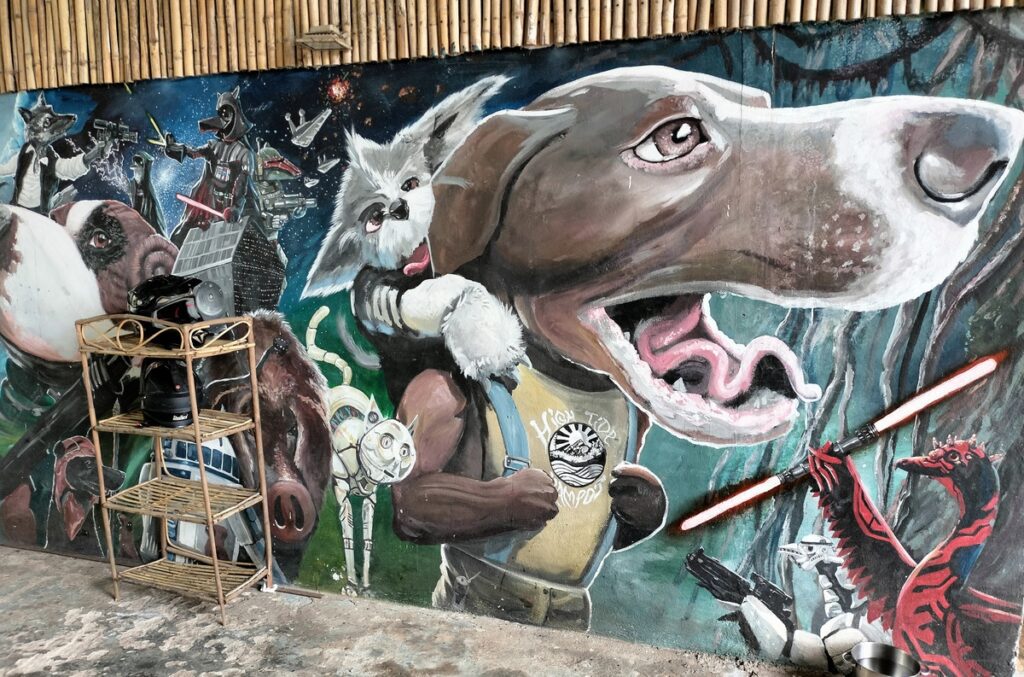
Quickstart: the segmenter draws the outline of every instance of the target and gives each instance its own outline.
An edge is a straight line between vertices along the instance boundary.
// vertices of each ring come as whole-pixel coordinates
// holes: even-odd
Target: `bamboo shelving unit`
[[[79,320],[76,326],[98,472],[101,513],[113,583],[113,597],[119,598],[119,580],[140,584],[218,603],[222,623],[226,623],[225,604],[264,578],[267,589],[272,589],[272,551],[259,406],[255,351],[251,319],[240,317],[183,325],[132,315],[111,315]],[[192,424],[181,428],[146,425],[141,411],[128,412],[99,420],[94,406],[89,359],[94,354],[182,360],[187,371]],[[204,458],[203,443],[252,429],[254,433],[259,490],[208,484],[205,463],[198,462],[199,482],[172,477],[165,472],[163,439],[176,439],[195,443],[199,459]],[[241,351],[247,352],[253,417],[199,408],[193,369],[196,360]],[[153,437],[157,477],[107,497],[104,484],[100,432]],[[110,525],[109,511],[146,515],[161,520],[160,560],[118,572]],[[214,524],[255,505],[262,505],[266,561],[250,565],[218,560]],[[206,524],[210,555],[173,545],[168,539],[168,520]],[[189,558],[195,562],[168,559],[171,554]]]
[[[0,92],[253,70],[349,64],[422,57],[448,56],[468,52],[686,34],[697,31],[758,27],[800,22],[842,20],[1017,6],[1016,0],[825,0],[0,0]]]

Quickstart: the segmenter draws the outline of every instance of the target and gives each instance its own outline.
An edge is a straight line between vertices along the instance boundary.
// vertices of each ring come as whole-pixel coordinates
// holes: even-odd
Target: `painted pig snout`
[[[302,542],[309,537],[316,523],[316,510],[309,492],[303,484],[293,480],[278,480],[269,487],[268,496],[272,535],[275,541],[293,544]]]

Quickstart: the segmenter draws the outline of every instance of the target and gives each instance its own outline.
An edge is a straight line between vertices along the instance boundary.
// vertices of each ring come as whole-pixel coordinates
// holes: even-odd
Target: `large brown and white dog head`
[[[28,354],[50,362],[76,361],[79,357],[74,320],[103,314],[126,312],[128,290],[150,277],[170,272],[178,249],[153,229],[135,210],[118,201],[81,201],[62,206],[47,217],[19,207],[0,205],[0,336]]]
[[[721,290],[785,306],[873,310],[911,300],[944,280],[974,245],[982,214],[1014,163],[1024,132],[1024,113],[991,104],[929,97],[884,97],[797,109],[772,109],[766,92],[660,66],[610,70],[554,89],[523,108],[487,117],[448,160],[434,180],[436,204],[429,242],[436,272],[474,275],[512,302],[533,340],[585,368],[606,374],[632,399],[674,434],[710,444],[754,443],[778,436],[790,427],[799,398],[814,399],[821,391],[804,381],[798,357],[778,339],[764,336],[740,346],[719,330],[708,312],[706,293]]]

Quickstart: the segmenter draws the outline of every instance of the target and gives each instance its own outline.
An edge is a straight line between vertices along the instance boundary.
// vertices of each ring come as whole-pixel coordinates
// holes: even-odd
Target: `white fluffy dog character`
[[[453,274],[433,278],[427,237],[434,207],[432,176],[447,156],[465,139],[479,121],[485,104],[509,79],[493,75],[447,97],[390,140],[380,144],[351,131],[347,136],[348,165],[338,194],[331,228],[310,271],[303,297],[324,296],[351,288],[353,315],[381,357],[368,356],[350,337],[343,320],[338,327],[347,349],[363,367],[378,368],[390,361],[390,372],[408,374],[396,384],[389,383],[390,393],[396,402],[406,382],[424,367],[438,368],[481,381],[493,376],[510,376],[525,356],[521,325],[512,312],[478,283]]]

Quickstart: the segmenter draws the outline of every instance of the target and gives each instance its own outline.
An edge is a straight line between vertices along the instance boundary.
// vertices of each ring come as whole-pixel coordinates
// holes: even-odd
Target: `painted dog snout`
[[[914,176],[928,200],[938,204],[954,220],[972,220],[983,207],[993,185],[999,183],[1011,159],[1016,153],[1016,147],[1009,147],[1016,135],[998,130],[991,115],[965,113],[958,115],[939,115],[914,125],[909,135],[912,140],[919,135],[923,141],[914,161]]]
[[[616,69],[573,81],[546,93],[520,110],[499,112],[486,119],[448,159],[433,180],[436,206],[430,230],[431,256],[436,273],[486,271],[480,278],[493,292],[510,298],[534,344],[590,371],[603,373],[671,433],[710,445],[750,444],[774,438],[788,431],[800,401],[817,399],[821,389],[805,378],[799,356],[776,336],[748,337],[746,343],[735,342],[713,319],[706,294],[718,291],[789,307],[824,307],[862,311],[883,309],[915,298],[943,282],[974,247],[982,217],[1010,175],[1024,136],[1024,112],[982,102],[915,96],[879,97],[804,108],[772,109],[768,93],[712,77],[661,67]]]

